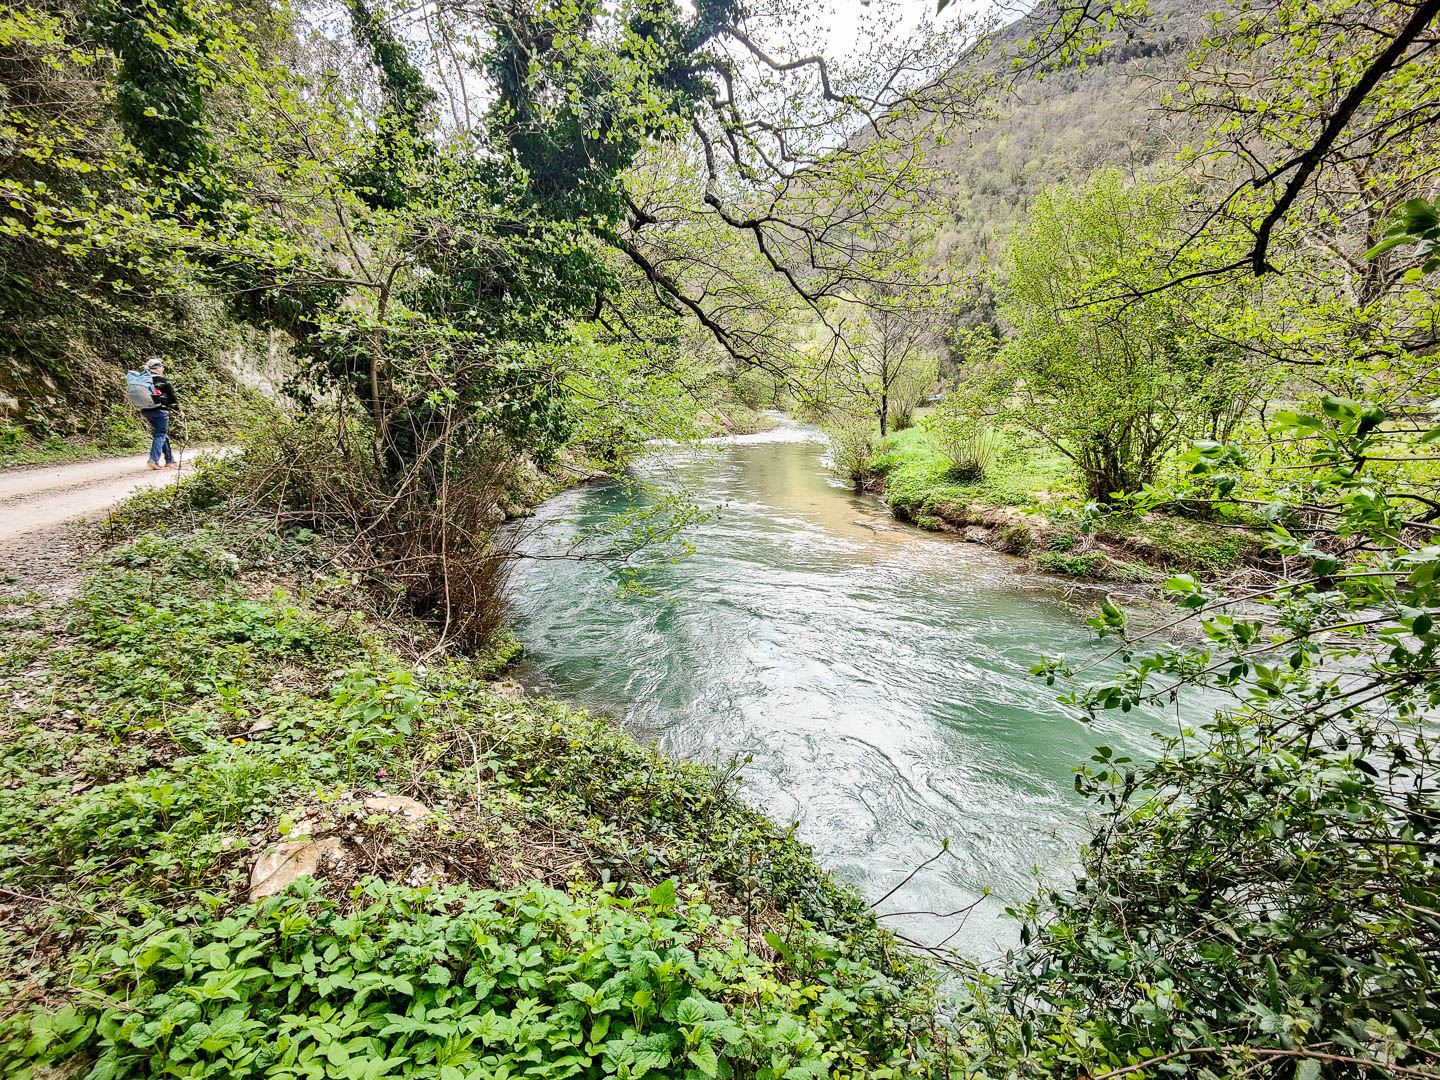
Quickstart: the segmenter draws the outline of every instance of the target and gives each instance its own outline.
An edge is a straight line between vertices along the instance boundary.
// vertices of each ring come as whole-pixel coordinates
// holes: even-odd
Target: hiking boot
[[[161,469],[161,466],[154,462],[147,461],[146,465],[147,469],[157,471]]]

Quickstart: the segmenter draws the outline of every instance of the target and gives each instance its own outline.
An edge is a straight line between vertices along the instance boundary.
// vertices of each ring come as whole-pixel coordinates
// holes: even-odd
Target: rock
[[[363,804],[365,809],[374,813],[391,813],[399,816],[401,824],[407,828],[416,827],[426,819],[435,816],[434,812],[417,800],[403,796],[380,795],[365,800]]]
[[[975,525],[970,525],[963,529],[962,536],[965,541],[980,544],[988,544],[991,535],[989,529],[983,526]]]
[[[507,679],[491,684],[488,689],[492,694],[511,700],[521,700],[525,695],[525,687],[513,679]]]
[[[244,733],[249,736],[255,736],[271,729],[274,725],[273,719],[267,718],[261,718],[251,725]]]
[[[283,842],[266,849],[258,859],[251,873],[249,899],[255,902],[279,892],[296,879],[316,874],[324,860],[337,856],[341,850],[341,840],[332,837],[316,841],[302,840]]]

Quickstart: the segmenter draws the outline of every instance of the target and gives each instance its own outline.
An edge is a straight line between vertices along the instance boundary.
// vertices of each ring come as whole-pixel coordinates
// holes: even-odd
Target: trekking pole
[[[184,443],[172,440],[172,449],[175,454],[177,474],[183,473],[184,466],[183,449]],[[175,412],[177,424],[171,426],[183,431],[183,407],[177,402]]]

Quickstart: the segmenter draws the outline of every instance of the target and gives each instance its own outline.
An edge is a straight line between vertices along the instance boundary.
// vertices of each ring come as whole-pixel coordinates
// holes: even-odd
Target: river
[[[950,851],[878,907],[890,925],[932,945],[943,940],[976,960],[993,956],[1015,940],[1015,927],[1002,910],[1071,863],[1087,814],[1073,787],[1073,767],[1100,744],[1143,754],[1150,732],[1175,721],[1133,714],[1086,725],[1054,703],[1055,690],[1028,673],[1039,654],[1087,655],[1095,648],[1083,620],[1095,594],[1073,598],[1054,580],[1021,572],[1020,560],[899,524],[875,498],[858,496],[832,478],[815,432],[788,423],[773,433],[736,438],[711,447],[655,451],[637,469],[657,487],[681,485],[718,511],[687,533],[696,553],[646,577],[659,596],[620,595],[618,572],[594,561],[522,561],[510,588],[518,635],[528,651],[521,678],[556,696],[609,715],[671,755],[714,763],[749,758],[739,776],[743,793],[812,845],[820,861],[876,901],[949,839]],[[650,498],[609,483],[572,489],[542,506],[527,548],[555,551],[581,530]],[[902,913],[951,911],[980,901],[965,918]]]

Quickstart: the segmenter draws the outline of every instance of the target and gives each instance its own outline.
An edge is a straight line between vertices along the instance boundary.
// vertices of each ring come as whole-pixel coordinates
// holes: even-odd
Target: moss
[[[484,678],[497,678],[517,663],[524,655],[524,647],[508,630],[503,632],[498,639],[487,651],[484,655],[476,658],[473,663],[475,673]]]
[[[1012,523],[1001,527],[997,532],[995,547],[1003,552],[1019,555],[1026,555],[1033,545],[1034,539],[1030,527],[1022,523]]]
[[[1243,531],[1227,528],[1223,524],[1188,519],[1173,515],[1153,513],[1141,517],[1117,519],[1106,523],[1099,536],[1138,555],[1147,563],[1167,568],[1212,574],[1231,570],[1256,554],[1257,542]]]

